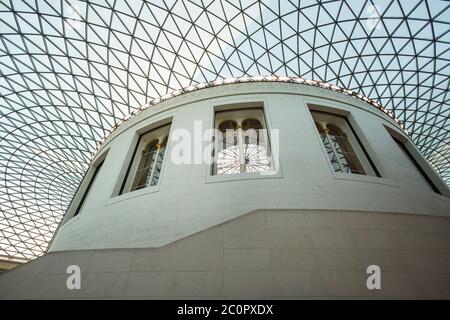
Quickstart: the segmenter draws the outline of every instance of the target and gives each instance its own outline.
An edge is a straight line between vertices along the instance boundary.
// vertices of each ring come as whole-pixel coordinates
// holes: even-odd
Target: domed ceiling
[[[446,182],[450,183],[449,85],[450,65],[450,3],[445,1],[387,1],[215,0],[126,1],[122,0],[75,1],[63,0],[0,0],[0,257],[31,259],[44,253],[55,230],[87,168],[98,142],[116,126],[141,106],[171,91],[200,83],[233,77],[264,75],[290,76],[323,81],[353,90],[381,104],[402,122],[419,148]]]

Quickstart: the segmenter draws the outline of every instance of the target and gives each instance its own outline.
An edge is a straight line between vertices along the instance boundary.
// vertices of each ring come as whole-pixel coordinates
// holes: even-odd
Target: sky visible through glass
[[[298,0],[247,1],[208,0],[132,1],[0,0],[0,256],[30,259],[42,254],[84,174],[97,144],[109,131],[140,106],[175,89],[223,78],[262,75],[295,76],[329,82],[358,92],[382,104],[404,123],[413,140],[446,182],[450,183],[449,77],[450,71],[450,3],[446,1],[310,1]]]

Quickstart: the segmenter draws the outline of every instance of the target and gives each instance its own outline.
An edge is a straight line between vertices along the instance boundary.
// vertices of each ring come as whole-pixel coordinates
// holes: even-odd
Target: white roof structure
[[[0,255],[11,258],[32,259],[44,253],[50,239],[87,169],[98,142],[120,123],[143,105],[174,90],[210,81],[244,76],[273,75],[318,80],[349,89],[373,100],[392,112],[403,124],[418,147],[446,182],[450,184],[450,132],[449,127],[450,99],[450,3],[443,1],[401,1],[225,0],[163,0],[151,1],[100,0],[92,1],[52,0],[0,0]]]

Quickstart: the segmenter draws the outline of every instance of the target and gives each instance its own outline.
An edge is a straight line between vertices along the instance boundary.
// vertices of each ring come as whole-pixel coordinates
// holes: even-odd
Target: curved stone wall
[[[44,299],[91,298],[144,298],[148,299],[167,298],[255,298],[355,298],[450,299],[450,218],[421,215],[350,211],[300,210],[259,210],[158,248],[112,249],[53,252],[0,276],[0,298]],[[66,271],[69,265],[78,265],[81,272],[80,290],[69,290],[65,284],[70,275]],[[369,276],[366,272],[369,265],[377,265],[380,269],[381,289],[369,290],[366,283]]]
[[[325,89],[296,84],[280,83],[242,83],[204,89],[172,98],[142,112],[122,125],[105,141],[93,163],[104,157],[102,167],[89,190],[79,213],[73,218],[74,209],[81,200],[93,169],[87,176],[51,246],[50,251],[89,249],[158,247],[259,209],[298,209],[349,210],[450,216],[449,190],[420,156],[421,161],[436,185],[440,187],[442,195],[433,192],[391,137],[386,127],[405,139],[409,139],[392,119],[375,107],[357,99]],[[256,103],[263,106],[268,129],[279,129],[279,164],[275,175],[247,175],[211,176],[209,165],[204,163],[184,164],[174,163],[170,156],[179,141],[173,141],[173,133],[182,129],[195,136],[197,130],[205,130],[214,126],[214,111],[219,107],[252,105]],[[310,106],[345,114],[378,171],[381,177],[352,174],[334,174],[309,111]],[[171,121],[171,131],[160,179],[156,186],[118,195],[139,136],[143,131],[165,121]],[[209,141],[199,141],[205,148]]]
[[[53,242],[48,254],[0,276],[0,298],[344,298],[450,298],[450,209],[449,190],[420,155],[396,122],[377,108],[359,100],[321,88],[284,83],[245,83],[210,88],[174,97],[146,110],[124,123],[106,139],[79,189]],[[257,106],[263,110],[258,119],[269,129],[279,129],[279,139],[270,140],[272,152],[279,151],[273,174],[245,173],[230,175],[214,175],[209,163],[177,163],[172,156],[177,147],[177,129],[194,135],[214,126],[215,112]],[[327,133],[327,127],[320,134],[310,111],[328,112],[346,117],[352,133],[343,137],[360,146],[359,155],[367,158],[363,166],[373,166],[369,175],[337,172],[329,159],[322,135]],[[143,133],[171,122],[170,132],[157,182],[145,188],[121,193]],[[370,290],[367,284],[369,266],[379,267],[381,288]],[[80,272],[80,289],[70,290],[67,286],[69,266],[76,266]],[[200,140],[200,150],[210,142]],[[161,143],[151,143],[160,151]],[[165,131],[161,129],[158,135],[165,138]],[[409,147],[402,150],[401,143]]]

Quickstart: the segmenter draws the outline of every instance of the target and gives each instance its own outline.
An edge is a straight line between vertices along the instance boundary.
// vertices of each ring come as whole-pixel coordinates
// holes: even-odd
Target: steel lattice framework
[[[263,75],[294,76],[323,81],[350,89],[374,100],[393,112],[410,133],[413,140],[443,178],[450,183],[449,85],[450,63],[450,3],[443,1],[394,1],[232,0],[195,0],[145,1],[105,0],[91,1],[47,0],[0,0],[0,256],[31,259],[42,254],[84,174],[98,142],[116,126],[143,105],[173,90],[205,82],[232,77]]]

